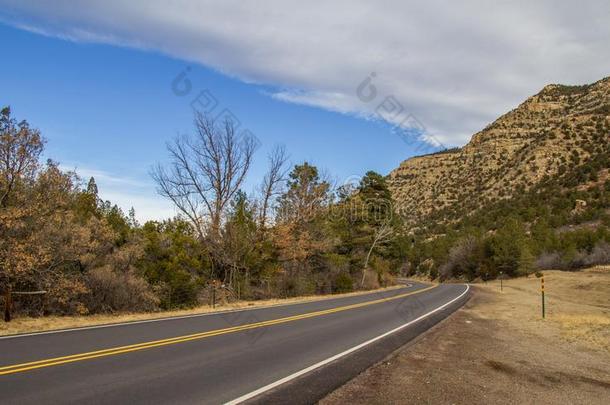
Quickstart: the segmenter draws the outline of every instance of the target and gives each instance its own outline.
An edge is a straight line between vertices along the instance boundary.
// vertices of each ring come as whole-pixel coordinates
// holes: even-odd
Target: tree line
[[[448,222],[456,214],[440,212],[409,229],[398,215],[384,176],[369,170],[357,184],[338,185],[309,161],[290,165],[286,149],[277,145],[267,157],[268,167],[255,193],[248,194],[242,189],[256,155],[257,140],[238,132],[231,120],[221,122],[203,114],[195,114],[193,134],[175,137],[167,146],[168,160],[150,170],[160,194],[171,201],[179,213],[173,218],[139,224],[132,208],[127,214],[111,202],[102,200],[94,178],[85,181],[73,172],[61,170],[57,162],[41,159],[46,141],[37,129],[12,117],[9,107],[0,110],[0,290],[5,308],[12,308],[14,313],[33,316],[56,314],[83,314],[163,310],[208,304],[217,290],[223,300],[254,299],[346,292],[391,284],[396,275],[411,276],[416,274],[435,280],[470,280],[526,275],[544,269],[574,270],[598,264],[610,264],[610,214],[609,143],[574,168],[554,177],[545,177],[538,185],[511,198],[490,202],[473,214]]]
[[[133,209],[126,214],[117,206],[100,198],[95,179],[83,181],[76,173],[62,170],[54,160],[41,161],[45,140],[38,130],[12,117],[10,108],[3,108],[0,116],[0,287],[5,301],[11,299],[13,312],[34,316],[53,314],[86,314],[126,311],[150,311],[196,306],[210,301],[211,285],[222,286],[225,299],[253,299],[351,291],[388,285],[405,260],[404,237],[400,221],[394,213],[392,201],[384,177],[369,171],[358,184],[337,186],[313,164],[304,162],[290,166],[284,147],[276,146],[268,156],[269,166],[255,194],[249,195],[242,190],[255,156],[256,141],[246,135],[239,134],[231,121],[220,122],[202,114],[195,114],[194,134],[177,137],[167,145],[169,160],[152,168],[151,174],[162,196],[172,201],[179,213],[173,218],[139,224]],[[39,295],[17,295],[28,292],[45,292]]]

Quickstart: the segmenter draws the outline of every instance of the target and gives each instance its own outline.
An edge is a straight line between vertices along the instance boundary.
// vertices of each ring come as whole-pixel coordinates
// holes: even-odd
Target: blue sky
[[[0,67],[0,104],[11,106],[16,117],[27,119],[48,138],[47,156],[61,162],[65,168],[75,168],[84,177],[95,175],[102,196],[127,209],[133,205],[141,219],[158,218],[174,215],[171,205],[157,196],[148,172],[152,165],[166,160],[165,143],[178,133],[192,132],[191,100],[198,92],[208,89],[220,103],[218,109],[228,108],[262,143],[244,190],[250,193],[263,175],[266,152],[277,143],[284,144],[295,164],[307,160],[328,171],[339,182],[371,170],[386,174],[416,152],[390,130],[395,125],[437,146],[439,142],[447,147],[464,145],[472,135],[550,83],[587,84],[610,75],[610,3],[606,0],[592,0],[585,3],[552,0],[501,2],[466,0],[461,2],[402,0],[369,1],[365,0],[308,1],[292,0],[174,0],[169,8],[165,0],[0,0],[0,45],[4,55]],[[172,93],[171,81],[188,66],[193,92],[181,98]],[[358,95],[357,87],[372,74],[373,101]]]
[[[344,114],[277,100],[269,96],[269,89],[261,85],[248,84],[199,65],[171,58],[158,53],[98,44],[81,43],[54,38],[0,25],[2,47],[11,57],[3,61],[1,68],[2,105],[11,105],[15,118],[28,120],[32,125],[40,129],[47,140],[46,157],[59,161],[66,168],[75,169],[82,177],[95,176],[102,196],[120,204],[125,210],[134,205],[140,218],[145,219],[173,214],[170,205],[157,196],[148,173],[153,163],[166,161],[165,143],[179,133],[189,133],[193,131],[191,103],[201,91],[208,90],[218,99],[217,113],[226,107],[262,142],[244,189],[251,193],[264,173],[267,153],[276,143],[285,145],[292,162],[311,161],[340,181],[373,170],[386,174],[413,153],[413,149],[392,132],[389,125]],[[172,82],[183,71],[193,87],[189,95],[177,96],[172,90]]]

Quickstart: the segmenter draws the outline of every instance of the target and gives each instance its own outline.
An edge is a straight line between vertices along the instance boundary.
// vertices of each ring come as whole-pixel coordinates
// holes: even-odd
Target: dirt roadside
[[[523,404],[607,404],[610,398],[610,269],[601,268],[577,273],[545,272],[548,316],[542,321],[540,314],[539,280],[532,278],[506,281],[502,293],[497,283],[474,286],[475,293],[465,307],[411,344],[403,348],[323,399],[320,404],[463,404],[478,403]]]

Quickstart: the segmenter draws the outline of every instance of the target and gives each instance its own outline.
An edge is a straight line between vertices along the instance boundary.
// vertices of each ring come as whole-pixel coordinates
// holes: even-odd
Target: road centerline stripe
[[[434,309],[408,322],[380,335],[321,361],[269,384],[225,403],[224,405],[237,405],[263,394],[281,385],[291,381],[321,367],[346,356],[354,352],[372,344],[405,328],[422,320],[433,314],[442,310],[459,300],[467,294],[471,287],[467,283],[465,289],[460,295]]]
[[[69,363],[132,352],[191,341],[231,333],[264,327],[341,312],[354,309],[391,301],[427,291],[439,286],[434,285],[425,288],[394,296],[353,304],[296,315],[248,324],[202,332],[186,335],[140,343],[93,351],[58,357],[4,366],[0,367],[0,376],[5,375],[12,374]]]
[[[350,295],[342,296],[342,294],[335,295],[319,296],[312,299],[305,299],[258,306],[221,309],[217,311],[179,315],[165,316],[157,318],[147,318],[136,320],[96,324],[85,326],[76,326],[59,329],[55,329],[20,333],[5,335],[0,335],[0,340],[18,339],[27,337],[74,332],[97,329],[101,329],[151,323],[197,318],[254,311],[264,309],[288,307],[318,302],[325,302],[340,299],[378,294],[382,295],[389,291],[390,292],[412,287],[412,283],[405,283],[407,284],[394,286],[384,290],[374,291],[357,292]]]

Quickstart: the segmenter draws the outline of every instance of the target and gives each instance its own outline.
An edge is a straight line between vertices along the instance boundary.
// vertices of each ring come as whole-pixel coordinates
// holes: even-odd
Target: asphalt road
[[[368,367],[448,315],[464,303],[468,296],[468,286],[447,284],[432,287],[413,282],[408,287],[357,296],[239,311],[79,329],[75,330],[0,338],[0,403],[224,403],[228,402],[291,403],[311,403]]]

